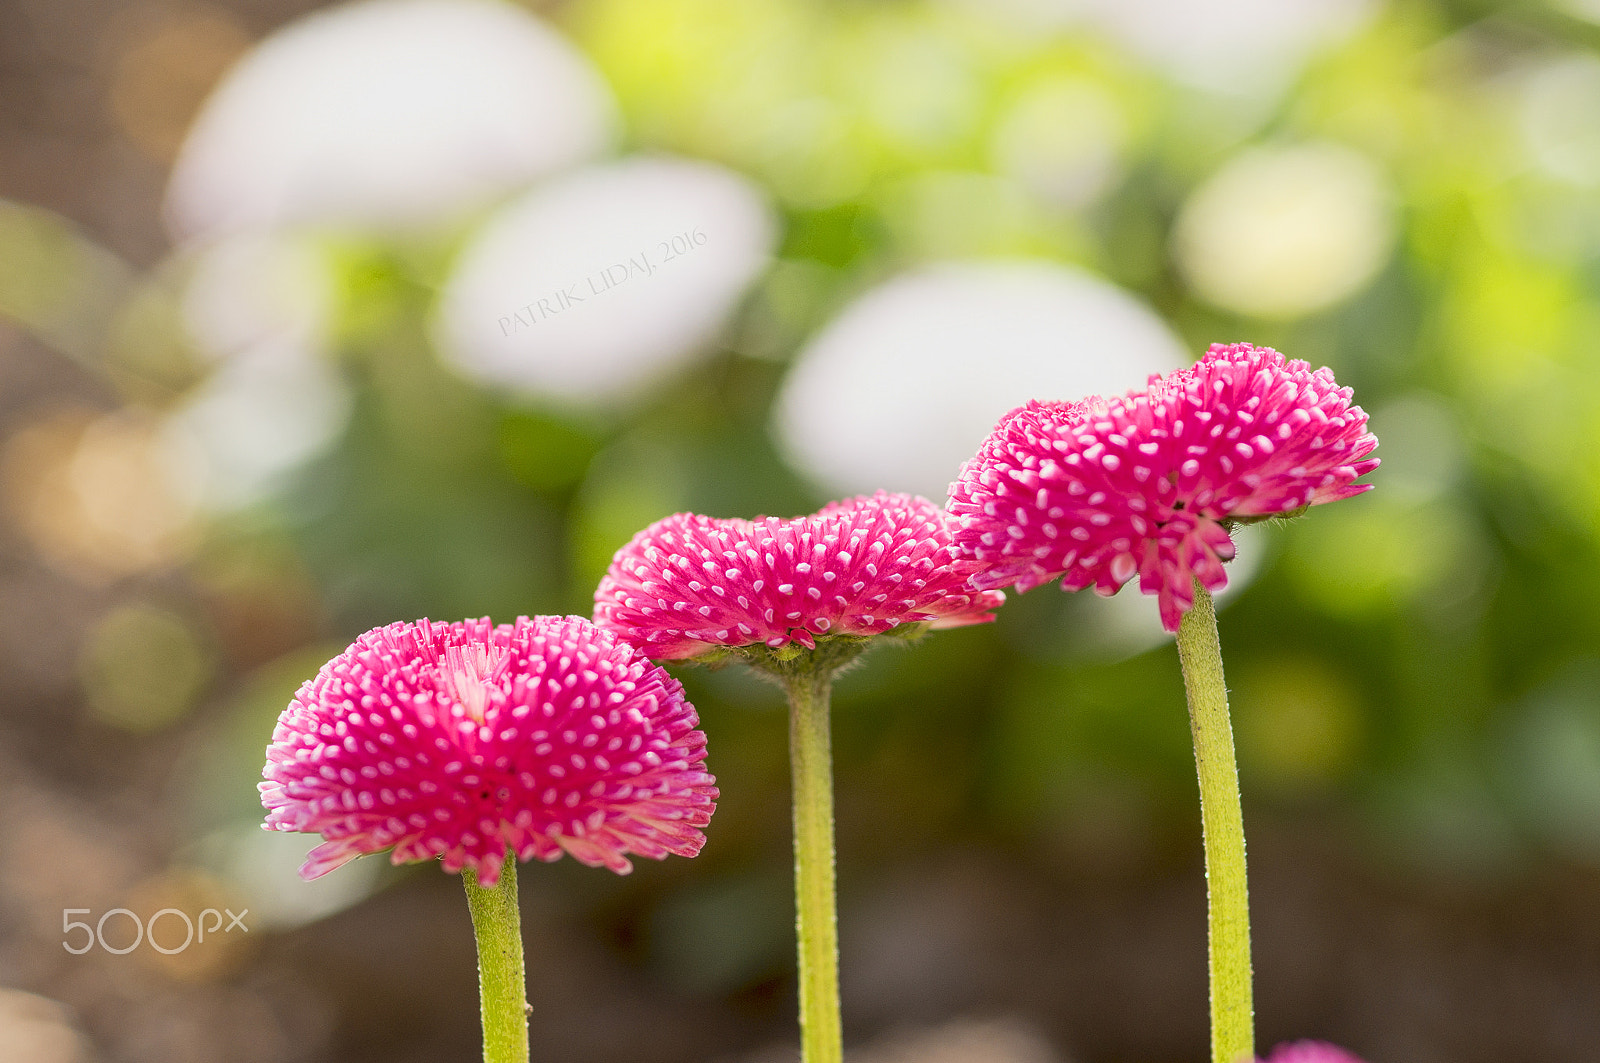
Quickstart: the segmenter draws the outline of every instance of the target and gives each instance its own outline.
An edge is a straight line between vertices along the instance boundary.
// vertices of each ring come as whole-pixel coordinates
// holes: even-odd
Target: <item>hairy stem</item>
[[[1194,607],[1183,616],[1177,638],[1188,703],[1200,788],[1208,897],[1209,965],[1212,1063],[1239,1063],[1254,1058],[1252,985],[1245,845],[1238,778],[1215,613],[1209,593],[1196,582]]]
[[[478,953],[484,1063],[529,1063],[528,1010],[516,880],[516,857],[510,853],[500,871],[499,884],[489,888],[479,886],[475,870],[467,867],[462,874],[470,909]]]
[[[809,673],[788,675],[782,680],[790,705],[790,745],[792,777],[800,1019],[803,1063],[841,1063],[843,1055],[838,980],[833,804],[829,715],[833,669],[819,668]]]

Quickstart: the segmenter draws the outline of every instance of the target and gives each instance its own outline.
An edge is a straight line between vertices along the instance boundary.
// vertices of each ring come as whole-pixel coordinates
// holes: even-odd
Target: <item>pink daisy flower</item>
[[[921,623],[940,628],[987,622],[1005,597],[996,591],[974,591],[966,581],[974,566],[956,557],[948,514],[924,498],[881,492],[831,504],[814,514],[798,518],[718,519],[687,513],[672,515],[646,528],[617,553],[596,594],[595,621],[658,659],[685,659],[722,647],[815,648],[817,637],[828,635],[875,636],[902,625]]]
[[[564,851],[585,864],[631,871],[626,852],[653,858],[698,853],[718,792],[704,768],[706,740],[679,683],[632,648],[581,617],[538,617],[495,626],[487,618],[454,623],[396,623],[367,632],[302,687],[278,720],[260,787],[268,829],[322,834],[300,873],[313,879],[360,855],[390,849],[393,864],[439,857],[447,873],[473,867],[482,885],[495,884],[508,849],[520,859],[556,860]]]
[[[1348,1052],[1331,1044],[1307,1040],[1278,1045],[1264,1063],[1363,1063],[1360,1059]]]
[[[1163,625],[1174,632],[1193,601],[1193,580],[1213,592],[1227,584],[1223,563],[1235,555],[1229,525],[1286,513],[1359,494],[1372,486],[1353,482],[1380,463],[1366,456],[1378,445],[1364,414],[1326,368],[1313,371],[1305,361],[1290,361],[1273,349],[1215,344],[1195,366],[1153,379],[1147,389],[1109,400],[1096,398],[1076,403],[1031,403],[1007,415],[952,486],[950,510],[961,520],[955,539],[962,553],[988,567],[973,576],[974,587],[1028,589],[1060,577],[1064,589],[1114,593],[1137,573],[1143,593],[1158,595]]]

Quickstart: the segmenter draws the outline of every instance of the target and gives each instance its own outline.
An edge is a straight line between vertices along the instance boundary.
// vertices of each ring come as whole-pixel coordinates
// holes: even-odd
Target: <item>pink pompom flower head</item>
[[[1230,527],[1353,496],[1372,486],[1353,482],[1380,464],[1368,454],[1378,445],[1362,411],[1326,368],[1314,370],[1267,347],[1214,344],[1200,361],[1124,396],[1070,403],[1031,403],[1007,415],[951,487],[951,511],[962,521],[954,540],[962,553],[986,567],[972,577],[974,587],[1028,589],[1060,577],[1064,589],[1112,594],[1137,573],[1143,593],[1158,595],[1163,625],[1174,632],[1193,601],[1193,581],[1214,592],[1227,584],[1223,563],[1235,556]]]
[[[706,740],[678,682],[627,644],[581,617],[540,617],[495,626],[487,618],[454,623],[397,623],[368,631],[303,686],[278,720],[260,787],[268,830],[320,833],[326,841],[312,850],[300,875],[313,879],[362,854],[390,850],[394,864],[440,857],[447,873],[472,868],[483,886],[495,885],[508,852],[520,859],[556,860],[564,851],[585,864],[629,872],[628,853],[655,858],[698,853],[719,792],[704,767]]]
[[[830,723],[831,683],[872,642],[918,635],[926,629],[985,623],[1005,598],[998,590],[973,590],[967,579],[976,566],[956,555],[948,513],[921,497],[881,492],[828,505],[812,515],[795,518],[716,519],[689,513],[678,513],[648,526],[618,551],[596,592],[595,620],[653,657],[716,664],[738,658],[785,690],[790,709],[790,751],[795,852],[797,951],[802,1058],[810,1062],[843,1056],[838,985]]]
[[[1356,1056],[1332,1044],[1308,1040],[1302,1040],[1278,1045],[1273,1052],[1263,1063],[1363,1063]]]
[[[1244,830],[1219,639],[1210,595],[1228,582],[1223,564],[1236,553],[1230,530],[1237,524],[1296,513],[1309,506],[1343,499],[1371,488],[1354,482],[1378,465],[1366,416],[1326,368],[1314,370],[1271,349],[1217,344],[1194,366],[1151,380],[1146,388],[1118,397],[1069,403],[1031,403],[1007,415],[952,485],[950,509],[961,522],[954,539],[962,555],[987,568],[972,575],[974,588],[1031,587],[1059,578],[1064,589],[1113,594],[1137,573],[1143,593],[1157,595],[1163,627],[1176,633],[1190,716],[1203,814],[1207,881],[1213,1059],[1253,1060],[1252,993]],[[1273,1057],[1273,1063],[1347,1063],[1333,1056]]]
[[[989,621],[1005,597],[997,591],[974,591],[967,575],[978,567],[957,557],[948,515],[926,498],[880,492],[827,505],[812,515],[795,518],[717,519],[690,513],[678,513],[646,527],[618,552],[596,593],[595,621],[657,659],[719,659],[734,651],[754,664],[788,661],[822,643],[851,654],[868,638],[889,633],[904,635]]]

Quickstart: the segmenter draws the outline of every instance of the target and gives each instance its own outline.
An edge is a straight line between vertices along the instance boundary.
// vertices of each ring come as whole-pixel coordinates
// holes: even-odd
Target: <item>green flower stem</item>
[[[525,974],[516,881],[516,856],[508,854],[495,887],[480,887],[476,873],[470,866],[462,872],[478,949],[481,1014],[485,1063],[527,1063],[529,1056],[528,1033],[528,1007],[526,999]]]
[[[833,668],[820,667],[781,678],[791,707],[790,728],[798,949],[799,1003],[803,1063],[841,1063],[843,1054],[839,995],[832,781],[829,715]]]
[[[1210,594],[1196,581],[1194,607],[1183,616],[1177,638],[1188,703],[1199,780],[1208,889],[1210,1002],[1212,1063],[1237,1063],[1254,1058],[1252,986],[1245,844],[1237,770],[1215,614]]]

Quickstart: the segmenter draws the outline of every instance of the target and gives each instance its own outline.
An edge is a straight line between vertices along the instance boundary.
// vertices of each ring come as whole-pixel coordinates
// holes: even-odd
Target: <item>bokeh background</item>
[[[789,515],[877,486],[941,496],[963,458],[1011,405],[1135,386],[1219,341],[1251,340],[1330,367],[1371,414],[1384,462],[1370,495],[1246,534],[1221,611],[1250,834],[1260,1041],[1328,1037],[1379,1063],[1576,1063],[1600,1057],[1600,3],[1445,0],[567,0],[383,0],[322,8],[307,0],[5,0],[0,17],[0,1060],[34,1063],[469,1061],[478,1052],[472,946],[459,885],[436,870],[363,860],[308,886],[293,876],[310,840],[260,832],[255,787],[273,721],[299,682],[365,628],[397,619],[588,611],[597,576],[635,529],[671,511]],[[1175,651],[1133,589],[1107,601],[1045,588],[1011,600],[996,623],[877,653],[838,689],[836,735],[846,1032],[862,1063],[1194,1063],[1206,1057],[1204,894],[1193,769]],[[523,876],[535,1058],[566,1063],[761,1063],[795,1057],[785,722],[777,693],[740,674],[683,668],[724,794],[703,854],[614,876],[563,861]],[[247,927],[177,952],[63,949],[63,909],[154,911],[248,908]],[[112,948],[133,938],[120,915],[103,926]]]

